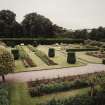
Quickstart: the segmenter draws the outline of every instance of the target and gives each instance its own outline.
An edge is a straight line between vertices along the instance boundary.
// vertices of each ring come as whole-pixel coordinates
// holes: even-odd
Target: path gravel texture
[[[41,79],[48,79],[55,78],[59,76],[60,77],[69,76],[78,75],[91,73],[105,71],[105,65],[101,64],[89,64],[86,66],[77,67],[69,68],[56,69],[50,70],[37,71],[25,72],[24,72],[9,74],[5,76],[7,81],[18,82],[27,82],[32,80]],[[1,76],[0,79],[1,81]]]

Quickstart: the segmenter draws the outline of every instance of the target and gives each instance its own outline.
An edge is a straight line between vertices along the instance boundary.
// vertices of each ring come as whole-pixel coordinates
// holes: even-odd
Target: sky
[[[17,21],[20,22],[24,19],[25,14],[27,14],[33,12],[37,12],[39,14],[43,15],[51,20],[53,23],[68,29],[75,29],[92,28],[96,28],[100,26],[105,26],[105,0],[0,0],[0,10],[6,9],[10,9],[11,11],[15,12],[17,16],[16,17]]]

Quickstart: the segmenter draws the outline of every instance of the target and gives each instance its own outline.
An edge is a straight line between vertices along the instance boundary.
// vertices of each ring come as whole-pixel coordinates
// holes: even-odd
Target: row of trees
[[[16,20],[16,14],[13,12],[9,10],[1,10],[0,13],[0,37],[7,37],[5,38],[12,37],[36,37],[34,38],[39,37],[54,37],[54,35],[58,34],[56,33],[61,33],[65,31],[65,29],[54,24],[47,18],[43,16],[36,13],[30,13],[26,15],[25,14],[24,20],[20,23],[19,24]]]
[[[19,24],[16,20],[16,14],[13,12],[9,10],[1,10],[0,13],[0,37],[13,38],[18,38],[20,37],[27,38],[25,37],[30,38],[51,38],[55,37],[60,38],[58,37],[63,38],[69,38],[84,39],[101,40],[105,39],[105,29],[104,27],[100,27],[96,29],[88,30],[87,29],[79,30],[71,31],[73,30],[68,30],[64,28],[52,23],[49,19],[39,14],[33,12],[33,13],[26,14],[24,17],[23,21],[20,23]]]
[[[103,27],[97,27],[99,28],[90,29],[92,30],[85,29],[81,30],[69,31],[64,32],[62,35],[64,37],[72,38],[81,39],[87,40],[88,39],[100,41],[105,41],[104,38],[105,40],[105,28]]]

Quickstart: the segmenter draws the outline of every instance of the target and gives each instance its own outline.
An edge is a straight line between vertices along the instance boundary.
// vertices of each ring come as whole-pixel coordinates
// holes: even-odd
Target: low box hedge
[[[68,52],[73,51],[71,52],[75,52],[88,51],[98,51],[100,49],[98,48],[79,48],[81,49],[77,48],[72,48],[74,49],[69,49],[65,50]]]

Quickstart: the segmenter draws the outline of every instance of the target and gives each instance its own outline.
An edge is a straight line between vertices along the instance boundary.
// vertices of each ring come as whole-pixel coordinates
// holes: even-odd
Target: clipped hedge
[[[102,64],[105,64],[105,59],[103,59],[102,62]]]
[[[29,89],[29,92],[32,97],[46,95],[44,94],[49,94],[59,92],[70,90],[75,89],[83,88],[89,86],[87,82],[82,80],[76,80],[72,82],[67,81],[58,83],[57,82],[46,84],[42,84],[38,86],[33,87]]]
[[[67,49],[66,51],[69,52],[73,51],[71,52],[75,52],[88,51],[97,51],[101,49],[98,48],[75,48],[71,49]]]
[[[34,45],[35,43],[34,42],[38,43],[36,44],[49,45],[57,43],[63,43],[67,44],[78,43],[84,43],[84,40],[82,39],[68,39],[70,38],[66,39],[60,39],[54,38],[50,39],[52,38],[47,39],[37,38],[39,39],[31,38],[4,38],[0,39],[0,40],[4,41],[7,45],[9,45],[13,46],[21,43],[30,44]]]
[[[51,57],[55,57],[55,49],[53,48],[49,48],[48,52],[48,56]]]
[[[76,57],[75,52],[68,52],[67,61],[67,63],[71,64],[75,64],[76,62]]]
[[[14,61],[15,60],[19,59],[19,50],[17,49],[12,49],[11,51],[14,57]]]

